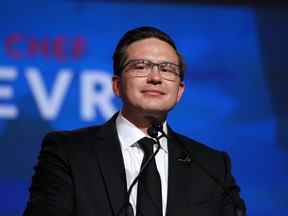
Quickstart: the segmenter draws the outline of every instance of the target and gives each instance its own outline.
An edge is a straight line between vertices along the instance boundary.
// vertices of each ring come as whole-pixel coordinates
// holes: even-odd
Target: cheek
[[[130,82],[130,80],[126,80],[126,81],[122,83],[121,90],[121,95],[126,98],[132,98],[138,95],[139,93],[138,88],[139,90],[138,84],[134,82]]]
[[[182,87],[178,88],[180,87],[173,87],[175,88],[170,88],[174,90],[171,90],[169,96],[169,100],[170,102],[175,104],[180,100],[182,96],[182,92],[183,92],[181,88]]]

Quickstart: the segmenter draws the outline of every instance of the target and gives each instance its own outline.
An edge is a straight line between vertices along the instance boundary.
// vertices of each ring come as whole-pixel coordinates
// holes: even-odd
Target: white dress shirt
[[[122,154],[123,156],[126,175],[127,185],[127,191],[130,186],[135,178],[138,174],[140,170],[142,161],[144,154],[142,150],[137,142],[139,140],[147,135],[133,124],[126,119],[120,112],[116,120],[116,127],[120,142]],[[160,140],[160,149],[155,158],[157,168],[160,175],[162,192],[162,198],[163,216],[166,214],[167,197],[168,179],[168,155],[167,140],[164,136]],[[138,185],[136,182],[131,192],[130,199],[135,215],[136,213],[137,189]],[[167,132],[167,126],[166,121],[163,125],[163,129],[166,134]],[[154,145],[154,152],[156,149],[156,145]]]

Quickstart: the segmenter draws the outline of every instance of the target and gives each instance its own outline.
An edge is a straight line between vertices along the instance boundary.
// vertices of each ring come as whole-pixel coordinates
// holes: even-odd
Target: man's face
[[[125,68],[120,77],[115,75],[113,78],[113,87],[114,93],[122,98],[123,104],[122,112],[125,113],[137,112],[145,114],[166,114],[180,99],[184,90],[184,84],[177,75],[175,80],[168,80],[163,78],[159,72],[157,67],[153,66],[151,72],[146,76],[135,76],[135,71],[129,67]],[[175,64],[179,64],[178,56],[173,48],[167,43],[155,38],[149,38],[134,42],[126,49],[127,62],[137,59],[141,59],[148,60],[154,63],[170,62]]]

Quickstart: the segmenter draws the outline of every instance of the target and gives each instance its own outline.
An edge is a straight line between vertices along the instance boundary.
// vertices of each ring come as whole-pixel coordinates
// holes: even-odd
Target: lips
[[[145,94],[152,95],[156,95],[154,96],[159,95],[164,95],[165,93],[163,91],[151,89],[148,89],[140,91]]]

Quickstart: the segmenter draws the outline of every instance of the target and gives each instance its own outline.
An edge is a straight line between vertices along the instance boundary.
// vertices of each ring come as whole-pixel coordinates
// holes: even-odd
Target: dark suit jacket
[[[127,199],[127,188],[124,164],[115,125],[115,116],[103,126],[96,126],[77,130],[70,132],[51,132],[44,139],[30,190],[30,197],[24,213],[25,216],[66,216],[70,215],[85,216],[105,216],[116,215]],[[224,184],[226,188],[234,188],[235,183],[230,171],[230,161],[225,153],[216,151],[204,145],[180,135],[169,129],[169,139],[168,143],[169,157],[169,168],[167,208],[167,216],[234,216],[232,201],[214,181],[198,164],[207,169],[212,176]],[[235,193],[239,199],[238,192]]]

